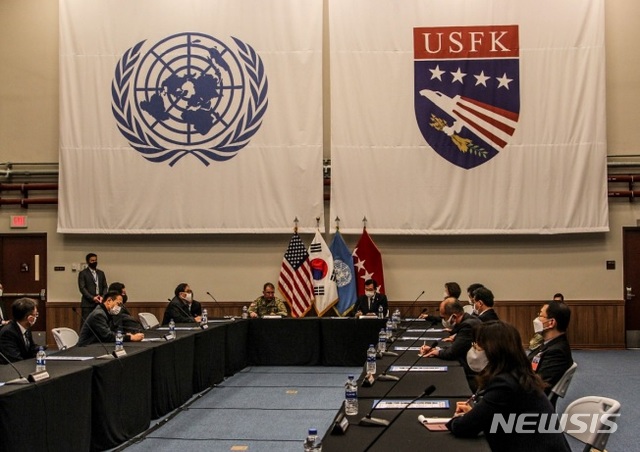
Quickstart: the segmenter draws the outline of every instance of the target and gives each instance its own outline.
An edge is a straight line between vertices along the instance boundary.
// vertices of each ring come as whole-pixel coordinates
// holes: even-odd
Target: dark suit
[[[78,346],[85,346],[94,343],[101,342],[105,344],[111,344],[115,343],[116,334],[117,328],[113,321],[113,319],[103,304],[98,304],[94,309],[90,315],[85,320],[81,328],[79,336]],[[124,335],[124,341],[129,341],[131,337]]]
[[[96,288],[96,282],[90,269],[88,266],[78,274],[78,283],[79,289],[82,295],[81,301],[82,317],[84,320],[93,311],[96,306],[96,304],[93,299],[97,295]],[[104,296],[106,295],[108,288],[106,277],[104,272],[96,268],[96,278],[98,283],[99,295]]]
[[[548,395],[552,388],[560,379],[573,363],[573,360],[569,343],[565,333],[545,343],[538,348],[530,352],[528,356],[531,362],[536,358],[538,359],[537,365],[535,371],[548,385],[545,391]]]
[[[167,325],[172,318],[175,323],[194,323],[195,321],[194,317],[201,316],[202,311],[201,304],[194,300],[192,303],[190,308],[183,300],[176,296],[170,301],[165,310],[163,318],[162,324]]]
[[[494,377],[479,394],[480,399],[471,410],[463,416],[453,418],[446,424],[450,431],[457,437],[475,437],[483,432],[493,452],[542,452],[571,452],[561,430],[556,433],[538,433],[538,425],[529,424],[524,427],[528,433],[507,432],[499,425],[494,433],[490,433],[495,414],[500,414],[507,421],[510,414],[535,413],[546,413],[547,419],[528,417],[527,422],[539,421],[542,430],[548,427],[548,416],[556,412],[547,398],[542,391],[525,392],[513,375],[505,373]]]
[[[354,314],[359,311],[364,315],[372,313],[378,314],[379,306],[383,306],[383,315],[386,317],[388,313],[388,303],[386,295],[377,293],[372,297],[369,307],[369,301],[367,296],[363,295],[359,296],[355,305]]]
[[[40,345],[34,343],[30,329],[27,329],[27,335],[31,346],[27,347],[23,334],[18,324],[13,320],[1,329],[0,330],[0,350],[6,357],[9,361],[14,362],[34,358]],[[0,362],[6,364],[7,362],[4,358],[0,357]]]
[[[473,330],[474,326],[481,323],[478,318],[467,313],[465,313],[461,322],[455,325],[451,331],[451,335],[455,335],[454,339],[450,347],[443,348],[439,351],[438,358],[446,360],[457,361],[463,366],[471,390],[475,391],[476,387],[475,378],[475,373],[468,366],[466,357],[469,350],[474,339]]]
[[[117,330],[124,332],[136,333],[140,332],[144,329],[139,321],[134,318],[126,308],[122,305],[121,311],[118,315],[112,316],[112,320]]]
[[[499,320],[499,318],[496,312],[492,308],[486,310],[482,313],[477,316],[482,322],[486,322],[490,321]]]

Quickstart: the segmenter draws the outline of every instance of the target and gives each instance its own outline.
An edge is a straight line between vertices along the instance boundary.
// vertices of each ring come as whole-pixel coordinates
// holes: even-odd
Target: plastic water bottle
[[[203,325],[207,325],[208,321],[208,313],[206,308],[203,308],[202,313],[201,320],[201,324]]]
[[[391,342],[389,341],[391,340],[394,328],[394,325],[391,317],[389,317],[386,324],[386,328],[387,342]]]
[[[115,343],[115,351],[121,351],[124,349],[123,345],[124,339],[122,331],[118,330],[116,334]]]
[[[358,406],[358,390],[357,383],[354,378],[354,375],[349,375],[346,383],[345,384],[345,414],[349,416],[358,414],[359,407]]]
[[[383,319],[384,317],[384,310],[382,305],[381,304],[378,308],[378,318]]]
[[[46,371],[46,353],[43,347],[41,345],[41,348],[40,346],[36,355],[36,372],[42,372]]]
[[[176,337],[175,321],[172,319],[170,319],[169,326],[169,332],[171,339],[175,339]]]
[[[318,452],[322,450],[321,440],[318,436],[317,429],[311,427],[308,431],[308,435],[304,442],[304,451],[306,452],[313,451]]]
[[[393,314],[394,331],[395,330],[397,330],[400,324],[401,320],[401,313],[399,309],[396,309]]]
[[[366,369],[366,373],[369,374],[375,375],[376,373],[376,351],[373,344],[370,344],[367,353]]]
[[[386,351],[386,342],[387,338],[386,336],[386,332],[384,328],[383,327],[380,331],[379,335],[378,344],[378,352],[382,353]]]
[[[248,309],[246,305],[242,307],[242,314],[241,318],[243,319],[247,319],[248,317]]]

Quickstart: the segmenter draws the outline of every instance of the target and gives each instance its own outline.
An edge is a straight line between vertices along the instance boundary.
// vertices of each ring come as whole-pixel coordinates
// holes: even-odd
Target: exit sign
[[[10,228],[26,228],[28,227],[27,216],[25,215],[16,215],[10,217]]]

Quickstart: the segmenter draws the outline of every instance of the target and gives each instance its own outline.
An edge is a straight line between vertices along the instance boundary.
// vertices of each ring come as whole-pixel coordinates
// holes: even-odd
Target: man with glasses
[[[193,292],[188,283],[181,283],[174,289],[174,298],[170,300],[165,310],[162,325],[168,325],[172,319],[177,323],[200,323],[202,314],[202,308],[201,303],[193,299]]]
[[[122,297],[117,291],[111,291],[106,294],[102,303],[95,307],[94,311],[86,318],[79,335],[78,347],[86,346],[93,343],[114,343],[116,338],[117,327],[112,319],[120,313],[122,302]],[[144,334],[139,332],[135,333],[126,332],[123,336],[124,342],[141,342],[144,338]]]
[[[268,282],[263,285],[263,295],[252,302],[248,309],[249,316],[252,318],[256,318],[271,315],[278,315],[284,317],[288,316],[288,312],[284,301],[275,297],[275,288],[273,284]]]
[[[40,346],[33,341],[31,330],[38,318],[37,301],[30,298],[21,298],[13,301],[12,308],[13,320],[0,330],[0,350],[4,356],[0,356],[0,362],[7,365],[7,360],[14,362],[26,359],[35,358],[37,352]]]
[[[534,370],[547,384],[545,391],[548,395],[552,388],[560,379],[573,363],[571,351],[566,333],[570,320],[571,312],[569,307],[564,302],[552,301],[543,306],[538,315],[533,322],[535,333],[542,334],[543,342],[538,348],[531,351],[528,356]]]

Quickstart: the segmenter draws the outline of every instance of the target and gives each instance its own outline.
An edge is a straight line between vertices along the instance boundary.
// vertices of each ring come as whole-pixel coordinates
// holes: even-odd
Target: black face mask
[[[88,265],[90,268],[95,270],[97,268],[98,262],[91,262],[93,263],[89,263]]]

